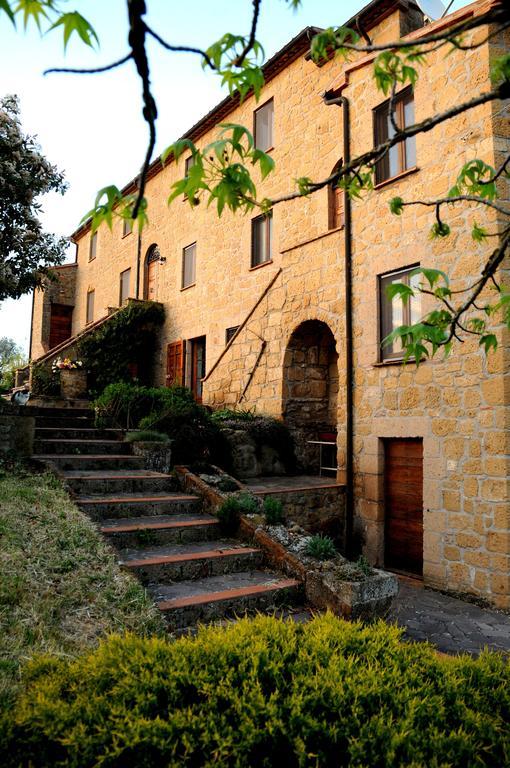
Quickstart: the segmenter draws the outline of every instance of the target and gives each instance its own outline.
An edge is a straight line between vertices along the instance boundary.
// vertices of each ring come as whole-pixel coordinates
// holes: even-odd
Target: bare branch
[[[189,46],[177,46],[168,43],[162,38],[151,28],[147,25],[145,25],[146,33],[152,37],[164,48],[172,52],[180,52],[197,54],[203,57],[209,67],[214,70],[217,69],[205,51],[201,49]]]
[[[256,37],[256,31],[260,10],[261,0],[253,0],[253,14],[250,34],[248,40],[241,53],[232,64],[239,67],[243,64],[246,57],[253,47]]]
[[[44,71],[43,74],[45,75],[53,73],[91,74],[95,74],[110,71],[121,66],[134,57],[132,52],[122,58],[108,65],[101,67],[88,69],[78,68],[52,68]]]
[[[473,195],[459,195],[457,196],[448,197],[430,201],[425,201],[419,200],[402,202],[402,207],[422,205],[423,206],[431,207],[433,206],[437,208],[443,205],[462,201],[471,202],[488,206],[505,215],[510,216],[510,208],[508,209],[503,208],[493,201]]]

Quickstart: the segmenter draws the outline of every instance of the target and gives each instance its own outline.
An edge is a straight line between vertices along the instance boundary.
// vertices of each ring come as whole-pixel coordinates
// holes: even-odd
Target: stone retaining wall
[[[13,413],[8,415],[0,415],[0,454],[14,453],[19,456],[30,456],[33,452],[33,447],[35,423],[35,418],[30,416],[26,416],[19,412],[22,409],[13,408]]]

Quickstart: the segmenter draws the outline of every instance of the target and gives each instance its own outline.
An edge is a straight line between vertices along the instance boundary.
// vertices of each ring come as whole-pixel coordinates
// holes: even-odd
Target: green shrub
[[[261,616],[252,621],[242,620],[226,628],[202,628],[197,637],[174,640],[112,637],[95,651],[72,661],[43,658],[32,665],[27,691],[14,712],[12,734],[4,746],[4,765],[127,768],[206,766],[220,768],[275,766],[333,768],[475,766],[479,768],[503,768],[510,763],[510,666],[502,655],[484,653],[480,658],[439,658],[429,645],[402,642],[402,630],[380,622],[370,626],[340,621],[328,613],[302,625]]]
[[[230,497],[225,500],[217,511],[216,515],[219,521],[222,530],[226,533],[233,533],[237,530],[239,523],[239,519],[241,512],[241,507],[237,498],[233,497]]]
[[[217,482],[217,487],[219,491],[226,492],[232,492],[238,490],[238,486],[236,482],[232,479],[228,477],[222,477],[218,483]]]
[[[159,328],[164,322],[165,315],[163,305],[152,302],[130,302],[96,330],[86,335],[80,340],[76,355],[85,362],[88,373],[89,389],[95,393],[101,392],[108,384],[123,381],[132,381],[134,374],[142,385],[150,383]]]
[[[229,421],[252,421],[255,417],[255,412],[251,409],[232,409],[224,408],[213,412],[211,415],[213,420],[218,422]]]
[[[237,500],[239,504],[241,514],[255,514],[259,512],[259,504],[255,496],[249,493],[242,493],[237,496]]]
[[[128,429],[141,425],[143,429],[150,429],[160,416],[168,410],[186,409],[195,406],[191,391],[183,387],[157,388],[146,387],[128,382],[119,381],[108,385],[92,404],[96,412],[96,425],[101,426],[109,424]]]
[[[356,567],[366,576],[370,576],[373,572],[373,568],[367,559],[364,555],[360,555],[355,562]]]
[[[310,556],[319,560],[326,560],[333,559],[338,553],[332,538],[318,534],[311,537],[305,548],[305,553]]]
[[[49,366],[42,364],[37,364],[32,366],[31,387],[31,391],[32,395],[42,395],[58,397],[60,394],[60,377],[58,374],[54,374]]]
[[[270,525],[277,525],[282,523],[284,518],[283,511],[283,506],[280,500],[270,496],[264,498],[263,509],[266,522]]]
[[[169,442],[169,437],[165,434],[152,430],[140,430],[128,433],[125,438],[125,441],[130,443],[135,442],[158,442],[165,443]]]

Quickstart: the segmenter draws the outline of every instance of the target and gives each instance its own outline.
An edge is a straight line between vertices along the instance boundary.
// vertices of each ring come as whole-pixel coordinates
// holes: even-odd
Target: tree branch
[[[145,26],[146,33],[152,37],[164,48],[172,52],[180,52],[197,54],[203,57],[207,64],[212,70],[217,69],[205,51],[198,48],[187,46],[177,46],[168,43],[162,38],[151,28],[146,25]]]
[[[255,42],[257,25],[260,11],[261,0],[253,0],[253,14],[251,28],[249,38],[240,55],[236,59],[233,64],[238,67],[242,66],[246,57],[252,48]]]
[[[134,57],[132,52],[122,58],[108,65],[101,67],[88,69],[76,68],[52,68],[44,71],[43,74],[45,75],[53,73],[62,73],[85,74],[95,74],[110,71],[122,65]]]

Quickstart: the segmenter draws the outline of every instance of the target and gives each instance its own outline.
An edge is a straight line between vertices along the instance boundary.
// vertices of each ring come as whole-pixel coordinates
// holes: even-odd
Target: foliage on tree
[[[414,88],[430,54],[440,49],[447,57],[451,52],[476,50],[510,27],[510,6],[503,2],[495,3],[481,14],[410,40],[394,40],[376,46],[358,21],[358,29],[341,26],[320,31],[311,42],[311,56],[318,64],[335,56],[347,61],[354,54],[375,54],[373,73],[378,89],[390,99],[390,114],[394,129],[390,138],[340,166],[327,179],[296,178],[295,189],[275,199],[259,198],[249,167],[258,166],[263,178],[275,168],[271,158],[254,148],[253,136],[243,125],[223,124],[218,139],[202,150],[189,140],[173,142],[165,151],[160,160],[178,159],[184,150],[190,151],[194,162],[186,177],[176,183],[170,191],[168,202],[184,195],[192,206],[214,203],[220,216],[224,209],[246,212],[256,207],[266,213],[278,204],[307,196],[332,184],[344,189],[349,199],[358,199],[373,188],[376,164],[397,144],[489,102],[502,102],[510,97],[510,54],[506,53],[492,62],[491,89],[409,126],[399,127],[393,113],[397,89],[409,85]],[[432,238],[449,238],[453,231],[443,211],[476,210],[471,219],[472,243],[487,246],[480,274],[467,286],[453,287],[446,273],[426,266],[420,269],[421,283],[414,290],[432,296],[436,306],[417,323],[397,328],[385,343],[400,339],[408,358],[419,360],[442,349],[448,354],[454,341],[475,336],[486,353],[497,347],[496,326],[502,322],[510,329],[510,289],[498,280],[500,268],[510,248],[510,209],[507,198],[500,199],[504,181],[510,180],[510,154],[495,168],[476,155],[460,168],[456,184],[439,199],[406,201],[396,196],[390,203],[390,213],[403,216],[405,206],[429,206],[434,217],[429,231]],[[126,196],[113,184],[100,191],[89,214],[93,231],[104,221],[111,228],[114,215],[134,219],[141,229],[147,220],[147,202],[144,196],[146,179],[156,140],[157,106],[150,88],[150,66],[146,46],[148,38],[156,41],[168,51],[195,53],[201,58],[202,67],[219,75],[223,84],[242,101],[250,93],[258,99],[264,85],[263,50],[256,36],[262,0],[252,0],[253,14],[248,36],[227,34],[204,50],[191,46],[171,44],[145,22],[147,9],[145,0],[126,0],[129,18],[128,51],[123,58],[94,69],[55,69],[48,72],[100,73],[134,62],[143,87],[143,115],[148,125],[149,139],[136,193]],[[0,0],[0,14],[3,10],[13,21],[22,15],[25,26],[31,19],[48,31],[62,28],[65,46],[74,32],[90,47],[98,40],[91,24],[77,13],[65,13],[61,0]],[[392,294],[408,301],[414,289],[398,283],[391,287]],[[287,0],[288,7],[299,8],[302,0]],[[472,37],[470,33],[483,28],[489,33]]]
[[[66,189],[63,174],[44,157],[34,137],[23,134],[19,117],[19,106],[17,96],[7,96],[0,100],[0,300],[10,297],[17,298],[41,284],[45,275],[51,275],[49,268],[62,262],[64,257],[67,243],[66,239],[44,232],[38,217],[41,206],[39,197],[51,191],[64,193]],[[0,2],[0,12],[5,5]]]
[[[6,337],[0,337],[0,390],[6,390],[11,389],[14,384],[14,373],[15,369],[25,364],[26,360],[22,348],[12,338]]]

